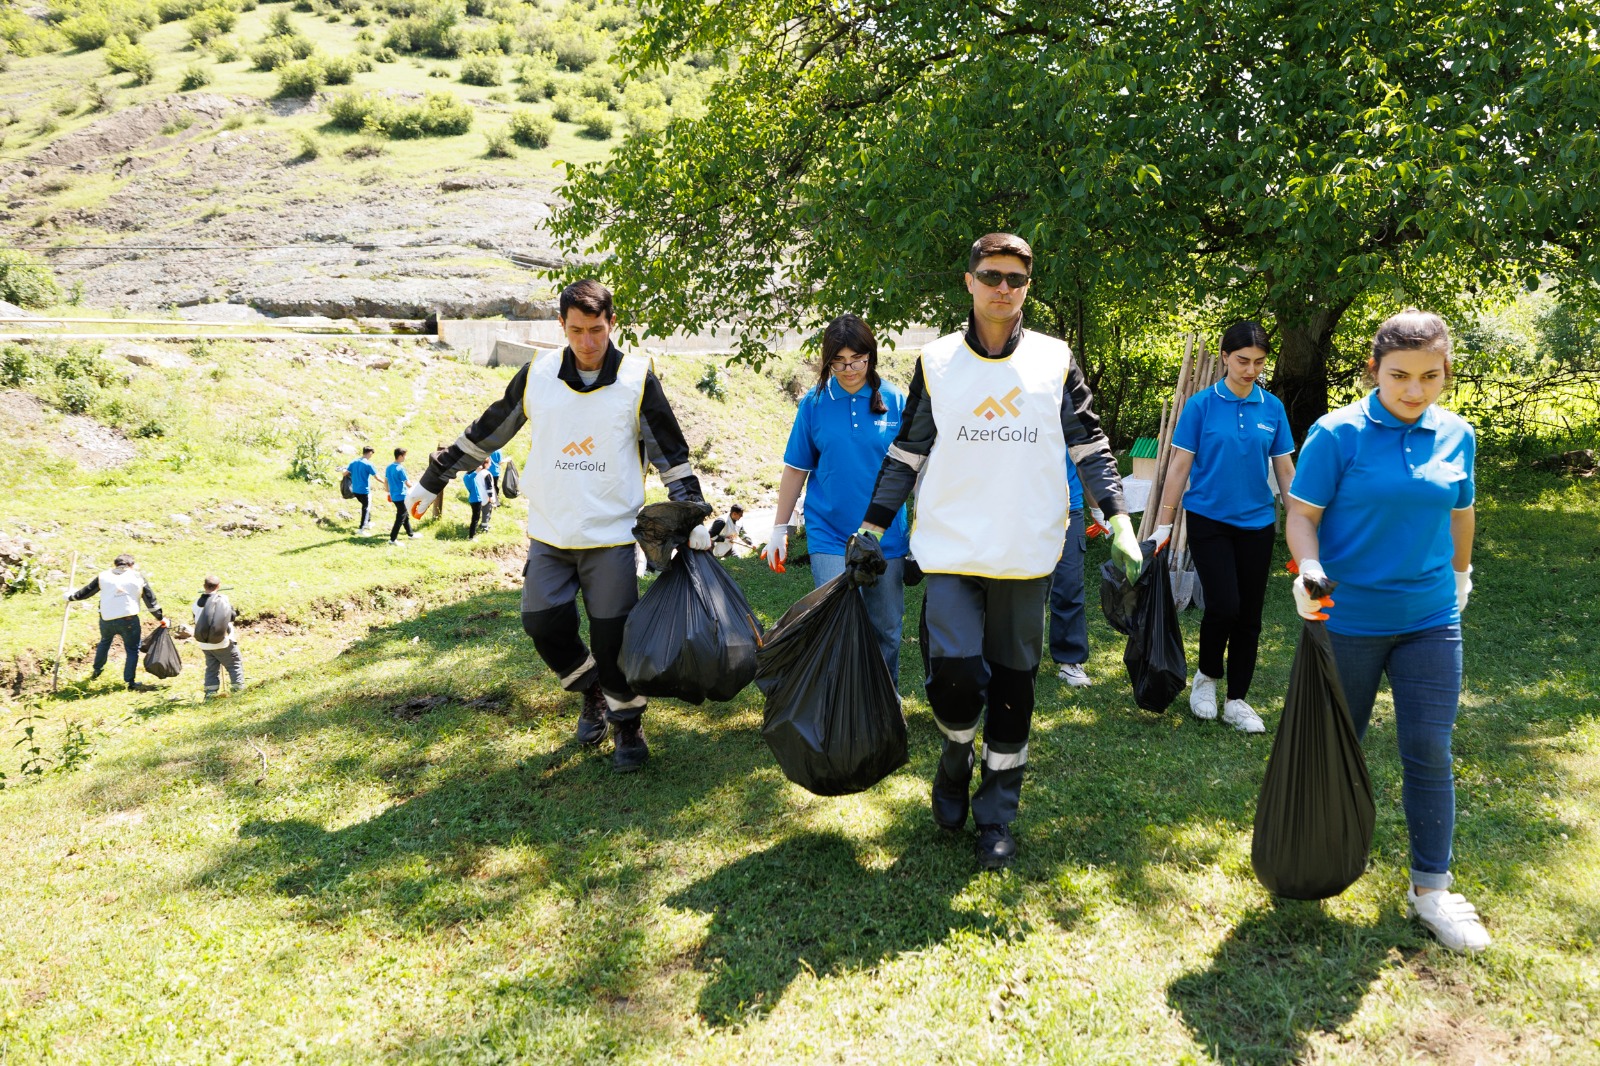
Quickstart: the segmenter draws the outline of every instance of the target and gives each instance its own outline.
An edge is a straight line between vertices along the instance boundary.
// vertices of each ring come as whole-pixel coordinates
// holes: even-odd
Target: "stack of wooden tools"
[[[1184,355],[1172,401],[1163,403],[1157,450],[1155,477],[1138,532],[1141,541],[1150,538],[1159,522],[1160,503],[1172,451],[1172,438],[1180,415],[1188,400],[1222,378],[1222,364],[1220,354],[1208,350],[1202,342],[1197,348],[1197,337],[1192,333],[1186,338]],[[1163,552],[1171,572],[1175,606],[1181,611],[1192,603],[1201,607],[1199,586],[1188,549],[1186,514],[1180,501],[1172,519],[1173,530],[1167,549]]]

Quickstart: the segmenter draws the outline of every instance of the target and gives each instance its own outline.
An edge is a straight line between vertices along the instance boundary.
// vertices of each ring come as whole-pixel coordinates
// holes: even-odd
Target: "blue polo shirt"
[[[503,460],[502,452],[499,450],[492,452],[489,458],[490,464],[489,472],[492,477],[499,477]]]
[[[401,463],[395,461],[387,467],[385,473],[390,500],[394,502],[400,502],[404,500],[406,491],[406,485],[409,479],[407,474]]]
[[[351,476],[351,492],[356,495],[367,495],[370,491],[369,479],[378,475],[377,467],[368,459],[363,457],[352,462],[347,469]]]
[[[1303,443],[1290,495],[1324,510],[1319,530],[1320,560],[1329,577],[1338,582],[1326,627],[1346,635],[1388,635],[1410,633],[1459,622],[1453,574],[1454,543],[1450,530],[1451,512],[1474,505],[1475,433],[1463,418],[1432,404],[1415,423],[1407,424],[1385,409],[1375,393],[1318,419]]]
[[[1235,395],[1225,382],[1221,381],[1187,401],[1172,435],[1173,446],[1194,455],[1189,486],[1182,499],[1187,511],[1243,529],[1260,529],[1276,522],[1271,485],[1271,458],[1295,451],[1288,420],[1282,401],[1256,384],[1243,399]]]
[[[480,504],[486,501],[487,496],[485,490],[484,480],[491,476],[488,471],[472,471],[465,478],[469,502]]]
[[[882,462],[899,431],[906,400],[904,392],[886,383],[879,390],[888,412],[877,416],[871,412],[871,389],[865,385],[854,394],[847,393],[831,376],[825,388],[812,387],[800,401],[784,455],[784,464],[809,473],[804,499],[809,551],[821,554],[843,555],[848,538],[858,529],[867,510]],[[903,558],[908,552],[908,520],[903,505],[880,539],[885,558]]]

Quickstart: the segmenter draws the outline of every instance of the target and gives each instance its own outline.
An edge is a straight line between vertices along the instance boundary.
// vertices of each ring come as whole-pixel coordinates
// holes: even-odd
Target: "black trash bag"
[[[507,499],[516,499],[520,494],[520,481],[515,463],[509,460],[504,463],[501,481],[501,493]]]
[[[762,632],[740,588],[710,553],[682,548],[628,616],[618,661],[632,689],[641,695],[669,697],[693,704],[733,699],[755,677]]]
[[[226,640],[229,626],[236,616],[227,598],[219,592],[208,594],[206,601],[202,606],[193,628],[194,639],[204,644],[219,644]]]
[[[701,501],[664,501],[644,506],[639,512],[632,533],[653,568],[659,572],[667,572],[672,562],[674,550],[686,545],[689,533],[711,513],[711,506]]]
[[[1256,806],[1251,857],[1256,876],[1268,891],[1283,898],[1313,900],[1337,896],[1364,874],[1376,820],[1370,777],[1337,673],[1329,637],[1322,621],[1305,622],[1290,673],[1286,699]]]
[[[168,628],[159,626],[141,646],[145,650],[144,667],[147,672],[158,678],[166,679],[178,676],[183,666],[181,658]]]
[[[893,681],[886,665],[862,595],[847,573],[821,586],[793,605],[767,636],[759,656],[756,683],[766,697],[763,736],[788,779],[818,796],[854,794],[871,787],[907,762],[907,728]]]
[[[341,498],[348,500],[355,497],[352,485],[352,475],[350,471],[346,470],[341,477],[340,486],[340,490]]]
[[[1134,601],[1130,617],[1131,627],[1124,657],[1137,707],[1156,713],[1164,712],[1187,684],[1187,665],[1182,636],[1172,595],[1170,574],[1165,559],[1155,555],[1153,541],[1141,543],[1144,559],[1139,576],[1132,584]]]
[[[1110,626],[1127,637],[1133,635],[1135,628],[1134,617],[1137,600],[1137,591],[1135,582],[1128,579],[1121,565],[1112,558],[1101,565],[1101,601],[1102,613]]]

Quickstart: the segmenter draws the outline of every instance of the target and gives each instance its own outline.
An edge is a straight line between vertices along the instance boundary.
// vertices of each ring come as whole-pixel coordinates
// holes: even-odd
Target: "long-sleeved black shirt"
[[[163,613],[158,604],[152,587],[141,573],[142,588],[140,594],[141,600],[145,606],[158,621],[163,619]],[[89,583],[72,594],[70,599],[74,601],[84,600],[99,593],[100,589],[100,578],[98,574]]]
[[[928,398],[922,364],[918,358],[908,391],[899,433],[884,460],[863,522],[887,528],[914,488],[916,479],[934,444],[938,430]],[[1069,364],[1060,413],[1061,424],[1070,459],[1076,463],[1083,485],[1108,518],[1126,512],[1114,456],[1092,406],[1093,396],[1075,359]],[[1011,355],[1023,337],[1021,315],[1001,352],[989,354],[977,334],[975,318],[970,315],[964,343],[982,358],[1000,359]]]
[[[531,363],[521,368],[508,384],[503,396],[488,407],[454,444],[433,456],[419,483],[429,492],[440,493],[456,474],[476,468],[495,451],[504,448],[526,422],[524,400]],[[647,373],[640,410],[641,455],[656,468],[666,486],[670,500],[703,500],[701,487],[690,466],[690,449],[654,371]],[[571,348],[564,349],[558,379],[577,392],[588,392],[614,384],[623,354],[613,345],[609,346],[593,384],[583,384]]]

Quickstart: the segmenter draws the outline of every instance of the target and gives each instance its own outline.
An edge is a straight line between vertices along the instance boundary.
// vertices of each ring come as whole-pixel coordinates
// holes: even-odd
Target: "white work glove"
[[[69,588],[62,591],[62,598],[64,602],[69,602],[72,600],[73,590]]]
[[[437,498],[437,494],[426,490],[419,483],[415,483],[407,490],[404,501],[406,508],[411,518],[419,521],[423,519],[425,513]]]
[[[1466,571],[1454,571],[1457,613],[1465,611],[1473,584],[1471,577],[1473,568],[1470,563]]]
[[[1171,524],[1157,525],[1153,533],[1154,550],[1159,553],[1167,544],[1171,536],[1173,526]]]
[[[787,535],[789,527],[783,524],[774,524],[768,542],[760,554],[772,571],[779,573],[785,573],[785,564],[787,556]]]
[[[712,544],[709,533],[704,526],[696,526],[691,531],[688,538],[688,547],[693,550],[702,551],[711,550]]]
[[[1321,608],[1333,606],[1334,602],[1329,596],[1315,596],[1307,583],[1325,583],[1328,578],[1317,559],[1303,559],[1298,562],[1299,574],[1295,579],[1292,586],[1297,613],[1305,620],[1326,620],[1328,616]]]

